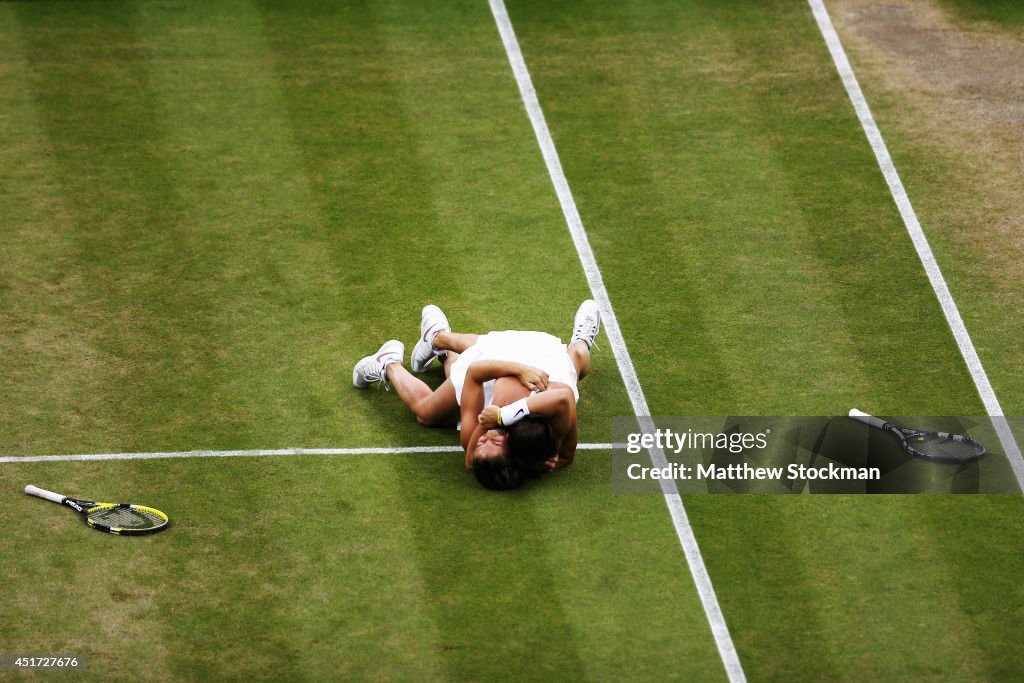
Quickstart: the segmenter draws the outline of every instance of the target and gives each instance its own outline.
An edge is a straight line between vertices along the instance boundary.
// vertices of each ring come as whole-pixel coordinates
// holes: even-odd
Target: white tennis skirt
[[[558,337],[542,332],[509,330],[492,332],[479,336],[477,343],[462,353],[452,366],[450,375],[459,404],[469,366],[478,360],[501,360],[517,362],[539,368],[548,374],[549,382],[558,382],[568,385],[572,390],[577,401],[579,397],[576,370],[567,352],[567,348]],[[494,379],[484,383],[484,405],[490,405],[493,397]]]

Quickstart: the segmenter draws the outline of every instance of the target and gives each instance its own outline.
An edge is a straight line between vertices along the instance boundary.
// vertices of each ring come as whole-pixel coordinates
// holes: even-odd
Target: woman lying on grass
[[[445,426],[458,422],[461,442],[466,451],[466,464],[483,486],[499,491],[521,486],[526,476],[562,468],[572,463],[578,440],[576,405],[579,399],[578,382],[589,372],[591,347],[600,327],[600,314],[596,302],[588,299],[577,309],[572,336],[568,346],[552,335],[531,331],[501,331],[482,335],[452,332],[446,316],[435,304],[423,308],[420,335],[411,355],[411,370],[422,374],[436,358],[442,360],[447,380],[435,391],[403,367],[404,345],[395,339],[384,343],[376,354],[362,358],[353,369],[353,384],[360,389],[378,381],[393,386],[405,405],[425,427]]]

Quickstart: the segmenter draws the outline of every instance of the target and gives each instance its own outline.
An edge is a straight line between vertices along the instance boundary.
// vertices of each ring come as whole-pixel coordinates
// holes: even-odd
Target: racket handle
[[[879,429],[884,429],[887,422],[884,420],[861,411],[853,407],[849,412],[849,417],[868,424]]]
[[[25,488],[25,493],[31,495],[46,499],[59,504],[62,503],[65,497],[61,494],[41,489],[33,485],[27,485]]]

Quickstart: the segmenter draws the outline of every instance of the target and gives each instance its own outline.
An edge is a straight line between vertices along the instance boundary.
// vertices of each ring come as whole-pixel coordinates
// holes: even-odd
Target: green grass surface
[[[894,161],[973,342],[1006,415],[1024,415],[1024,379],[1019,371],[1024,358],[1017,328],[1011,321],[1017,317],[1017,302],[1024,296],[1019,237],[1005,226],[1015,224],[1017,218],[1002,212],[1014,210],[1019,159],[1011,150],[1004,160],[992,160],[993,152],[1017,149],[1015,86],[1016,74],[1010,52],[1006,69],[997,64],[988,71],[987,56],[965,61],[955,56],[955,44],[966,53],[997,56],[1022,39],[1019,27],[990,23],[973,14],[971,8],[1018,14],[1024,21],[1024,4],[984,2],[940,2],[938,13],[952,35],[930,47],[930,55],[907,59],[913,50],[900,52],[902,62],[892,75],[879,57],[885,50],[865,51],[862,41],[850,40],[849,55]],[[909,65],[912,79],[931,73],[928,84],[917,88],[907,82]],[[933,69],[927,65],[929,58],[943,63]],[[954,33],[955,27],[962,27],[963,35]]]
[[[158,536],[129,540],[88,532],[74,514],[38,500],[16,500],[18,517],[44,515],[45,523],[5,538],[5,552],[20,561],[5,564],[3,579],[13,599],[4,604],[5,646],[78,652],[86,656],[91,671],[138,678],[388,679],[421,678],[447,680],[514,675],[537,680],[559,677],[657,676],[668,660],[635,661],[629,652],[665,650],[685,659],[681,675],[711,677],[721,668],[692,586],[680,572],[681,556],[671,533],[637,534],[635,528],[665,529],[664,505],[657,497],[606,497],[587,492],[607,490],[607,456],[598,456],[577,474],[506,495],[481,496],[451,456],[305,457],[91,464],[18,465],[4,469],[4,481],[61,481],[78,490],[108,490],[114,478],[120,491],[152,490],[154,481],[189,482],[163,491],[150,502],[176,513],[174,528]],[[67,616],[54,608],[101,622],[94,639],[64,625]],[[31,587],[42,579],[47,587],[43,593]],[[137,650],[118,652],[127,641]]]
[[[980,410],[978,399],[858,123],[806,8],[778,3],[704,4],[681,9],[637,4],[581,8],[575,13],[538,3],[532,12],[513,13],[537,87],[610,289],[631,304],[618,310],[654,414],[727,413],[843,413],[852,404],[888,405],[937,414]],[[949,501],[937,515],[933,499],[756,499],[687,498],[720,600],[752,679],[1008,678],[1007,652],[1019,652],[1019,636],[1006,636],[995,623],[1013,623],[1021,613],[1022,593],[1004,580],[999,565],[948,548],[969,546],[979,533],[974,523],[943,526],[944,549],[933,549],[937,526],[947,514],[987,523],[989,514],[970,501]],[[1018,498],[988,501],[1008,523],[987,527],[985,541],[998,548],[1023,542]],[[959,578],[969,574],[994,590],[967,589]],[[892,542],[901,545],[897,558],[879,556]],[[640,269],[658,279],[659,288],[634,275]],[[575,40],[566,39],[566,25],[579,26]],[[971,607],[982,594],[992,610]],[[990,627],[992,640],[975,636]]]
[[[392,335],[411,343],[423,302],[440,302],[460,330],[541,329],[565,337],[587,286],[486,3],[159,2],[3,3],[0,8],[0,157],[0,454],[454,444],[453,432],[420,428],[392,393],[350,387],[352,363]],[[477,488],[456,454],[35,463],[0,465],[3,564],[0,650],[85,654],[90,677],[198,680],[210,678],[324,680],[715,680],[725,674],[662,498],[611,494],[609,454],[587,451],[566,471],[506,496]],[[982,407],[806,5],[798,3],[511,3],[510,14],[652,411],[656,414],[839,414],[854,404],[877,413],[978,414]],[[1024,548],[1019,497],[690,497],[685,502],[741,660],[750,680],[1012,680],[1020,676],[1024,592],[1010,568]],[[72,512],[20,493],[29,482],[81,496],[135,498],[171,512],[175,527],[156,537],[126,540],[89,532]],[[602,337],[580,407],[582,441],[608,441],[612,417],[632,412],[612,355]],[[967,277],[955,281],[969,316],[985,316],[986,283]],[[1019,405],[1010,369],[1020,350],[1006,349],[993,380]],[[907,145],[896,162],[927,168],[928,150]],[[99,623],[94,638],[68,625],[70,616]],[[924,182],[926,201],[938,202],[943,190]],[[979,348],[1005,343],[980,333]]]
[[[1019,32],[1024,25],[1024,6],[1019,3],[996,0],[941,0],[943,5],[955,11],[967,20],[972,21],[990,22],[996,25]]]

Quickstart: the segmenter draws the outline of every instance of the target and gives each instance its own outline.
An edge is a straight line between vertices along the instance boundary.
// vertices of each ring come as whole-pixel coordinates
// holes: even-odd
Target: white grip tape
[[[65,497],[61,494],[41,489],[33,485],[27,485],[25,488],[25,493],[49,500],[56,503],[62,503]]]
[[[866,423],[880,429],[885,429],[886,421],[854,408],[849,411],[849,417]]]

